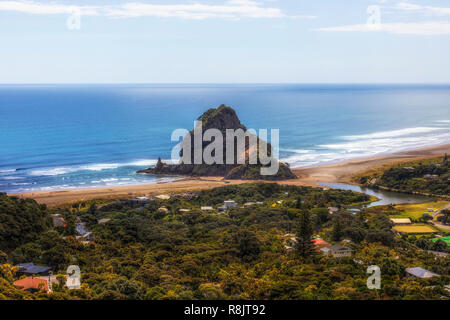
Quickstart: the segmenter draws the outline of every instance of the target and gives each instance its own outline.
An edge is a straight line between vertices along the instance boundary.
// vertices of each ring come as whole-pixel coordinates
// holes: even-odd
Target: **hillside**
[[[431,159],[402,163],[362,175],[359,179],[359,183],[367,186],[391,189],[406,192],[428,194],[440,196],[450,196],[450,164],[446,155],[442,157]]]

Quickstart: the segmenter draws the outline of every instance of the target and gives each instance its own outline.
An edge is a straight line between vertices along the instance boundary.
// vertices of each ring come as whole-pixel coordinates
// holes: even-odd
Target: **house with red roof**
[[[48,281],[44,279],[40,278],[36,278],[31,276],[26,278],[15,281],[13,284],[23,290],[34,292],[41,290],[46,291],[44,292],[49,292],[49,288]]]
[[[332,245],[326,241],[319,238],[315,238],[317,239],[313,239],[313,243],[316,249],[316,250],[320,250],[324,248],[329,247]]]

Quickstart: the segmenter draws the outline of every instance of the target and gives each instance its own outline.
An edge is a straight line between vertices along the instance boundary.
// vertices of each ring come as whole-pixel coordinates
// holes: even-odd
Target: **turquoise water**
[[[135,171],[154,164],[158,156],[169,160],[174,143],[170,139],[173,130],[179,128],[191,129],[196,118],[208,108],[226,104],[233,107],[242,121],[249,129],[280,129],[280,158],[295,167],[300,167],[392,152],[418,147],[450,142],[450,86],[326,85],[94,85],[87,86],[51,85],[1,85],[0,90],[0,191],[15,192],[154,183],[172,178],[137,175]]]

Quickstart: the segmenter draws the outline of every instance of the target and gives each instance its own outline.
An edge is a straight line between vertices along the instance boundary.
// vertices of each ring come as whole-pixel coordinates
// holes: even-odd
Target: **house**
[[[224,206],[226,209],[227,210],[233,208],[237,206],[237,203],[233,200],[227,200],[225,201],[224,202]]]
[[[186,213],[192,211],[189,209],[184,209],[183,208],[179,209],[179,212],[182,213]]]
[[[165,213],[167,214],[169,211],[166,207],[163,206],[163,207],[158,208],[158,212]]]
[[[66,227],[66,223],[64,219],[61,215],[62,214],[53,214],[51,215],[53,222],[53,226],[56,227]]]
[[[339,211],[339,208],[335,207],[328,207],[329,213],[330,214],[331,214],[335,213]]]
[[[32,274],[48,275],[50,270],[53,268],[46,266],[38,266],[34,265],[34,263],[30,262],[32,263],[25,263],[19,264],[16,266],[18,269],[18,273],[23,274],[34,275]]]
[[[389,220],[395,225],[408,225],[412,223],[410,219],[408,218],[393,218]]]
[[[49,285],[47,280],[41,278],[37,278],[30,276],[29,277],[15,281],[13,284],[18,287],[22,290],[33,292],[39,291],[42,290],[48,293],[50,291],[49,289]]]
[[[225,202],[224,200],[224,205],[218,208],[219,212],[223,212],[228,211],[228,210],[237,206],[237,203],[235,201],[231,200],[226,200]]]
[[[150,201],[148,197],[137,197],[135,198],[130,200],[130,202],[134,205],[144,205],[149,203]]]
[[[84,242],[90,241],[94,239],[94,234],[92,232],[88,232],[80,236],[77,236],[76,239],[81,241]]]
[[[110,221],[112,219],[107,218],[103,218],[103,219],[98,220],[98,224],[104,224]]]
[[[164,195],[160,195],[156,196],[157,199],[162,200],[168,200],[170,199],[170,195],[168,195],[162,194]]]
[[[412,268],[406,268],[405,271],[409,277],[415,277],[423,279],[427,279],[432,278],[436,276],[441,276],[437,274],[427,270],[420,267],[414,267]]]
[[[214,210],[212,206],[202,206],[201,209],[203,211],[213,211]]]
[[[427,250],[427,252],[432,254],[435,255],[436,258],[446,258],[448,255],[448,253],[440,252],[439,251]]]
[[[75,226],[76,231],[78,235],[82,236],[88,232],[86,228],[86,224],[84,223],[76,223]]]
[[[324,249],[322,248],[330,247],[331,245],[331,244],[324,240],[317,238],[318,239],[313,239],[313,243],[316,249],[319,250]]]
[[[283,235],[281,238],[284,244],[285,249],[288,251],[293,250],[296,243],[297,243],[297,239],[296,235],[292,233],[290,233]]]
[[[137,200],[139,204],[146,204],[150,202],[148,201],[150,201],[148,197],[136,197],[135,200]]]
[[[321,251],[326,255],[331,255],[336,258],[346,257],[350,257],[352,254],[352,250],[349,248],[345,247],[341,245],[333,245],[333,246],[322,248]]]

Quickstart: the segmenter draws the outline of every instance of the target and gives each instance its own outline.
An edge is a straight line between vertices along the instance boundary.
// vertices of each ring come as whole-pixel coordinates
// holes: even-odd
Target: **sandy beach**
[[[147,185],[125,186],[59,191],[35,192],[30,193],[12,194],[16,196],[30,198],[34,199],[39,202],[52,206],[79,201],[83,201],[92,199],[130,197],[161,194],[168,193],[178,193],[187,191],[202,190],[232,184],[238,184],[252,182],[248,180],[225,180],[221,177],[206,177],[204,178],[187,178],[173,182]],[[354,175],[389,164],[413,160],[425,159],[450,153],[450,144],[431,147],[400,152],[372,157],[341,162],[313,167],[301,168],[292,170],[299,178],[278,182],[283,184],[303,186],[317,186],[317,182],[333,182],[350,183]]]

